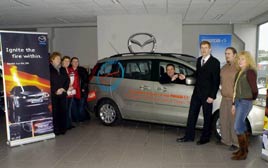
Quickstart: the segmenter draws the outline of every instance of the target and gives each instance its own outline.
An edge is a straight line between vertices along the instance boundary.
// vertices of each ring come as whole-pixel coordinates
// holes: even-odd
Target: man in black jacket
[[[176,74],[175,71],[175,66],[172,64],[167,64],[166,67],[166,73],[165,73],[160,77],[159,82],[162,84],[171,83],[184,84],[185,82],[185,76],[182,74]]]
[[[203,127],[202,134],[197,144],[200,145],[208,143],[210,141],[211,131],[212,110],[213,106],[213,102],[216,98],[217,90],[218,92],[220,81],[220,62],[216,58],[211,55],[211,44],[207,41],[201,41],[200,46],[201,54],[202,56],[198,58],[196,68],[196,82],[194,90],[191,99],[190,107],[188,116],[186,132],[184,137],[177,139],[177,142],[183,142],[194,141],[195,135],[195,128],[199,113],[202,106],[203,112],[204,122]]]

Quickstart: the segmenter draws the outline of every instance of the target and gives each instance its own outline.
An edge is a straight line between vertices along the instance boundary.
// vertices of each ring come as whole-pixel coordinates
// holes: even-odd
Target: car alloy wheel
[[[219,110],[217,110],[213,115],[212,126],[213,132],[217,139],[221,139],[221,130],[220,130],[221,128],[219,114]]]
[[[121,118],[119,110],[116,104],[110,100],[105,100],[101,102],[100,103],[98,107],[98,114],[100,119],[104,125],[112,125],[119,121],[120,121]]]
[[[104,104],[100,109],[100,116],[101,120],[108,124],[110,124],[114,122],[116,118],[116,114],[115,110],[113,106],[109,104]]]
[[[217,137],[221,137],[221,130],[220,132],[221,127],[220,122],[220,118],[218,118],[216,122],[216,133]]]

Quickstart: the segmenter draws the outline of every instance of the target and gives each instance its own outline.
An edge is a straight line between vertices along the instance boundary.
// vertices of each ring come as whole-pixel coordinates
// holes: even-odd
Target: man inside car
[[[179,74],[175,73],[175,66],[172,64],[167,64],[166,67],[166,73],[163,73],[160,78],[159,81],[161,84],[174,83],[181,84],[185,84],[185,75],[183,74]]]

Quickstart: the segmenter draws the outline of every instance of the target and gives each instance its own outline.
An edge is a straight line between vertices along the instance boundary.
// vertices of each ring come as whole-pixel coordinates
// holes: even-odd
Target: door
[[[153,89],[154,93],[154,112],[158,116],[158,120],[163,123],[181,125],[186,125],[187,121],[191,97],[194,87],[193,85],[180,84],[172,83],[164,84],[160,84],[159,81],[155,81]],[[170,64],[174,65],[175,69],[175,73],[178,73],[183,74],[186,76],[193,76],[194,74],[194,70],[180,63],[168,61],[159,61],[158,65],[159,73],[159,77],[165,73],[166,73],[166,67],[169,63]]]
[[[154,121],[156,116],[152,116],[153,106],[153,91],[152,93],[153,86],[153,82],[151,81],[152,77],[152,60],[144,60],[140,59],[138,60],[134,60],[120,61],[124,68],[124,77],[121,83],[119,88],[113,92],[113,96],[115,100],[120,103],[122,117],[128,119],[132,119],[146,121]]]

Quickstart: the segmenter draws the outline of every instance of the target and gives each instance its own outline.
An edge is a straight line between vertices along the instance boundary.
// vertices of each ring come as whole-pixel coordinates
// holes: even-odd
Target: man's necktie
[[[202,59],[201,65],[202,67],[205,63],[205,59]]]

